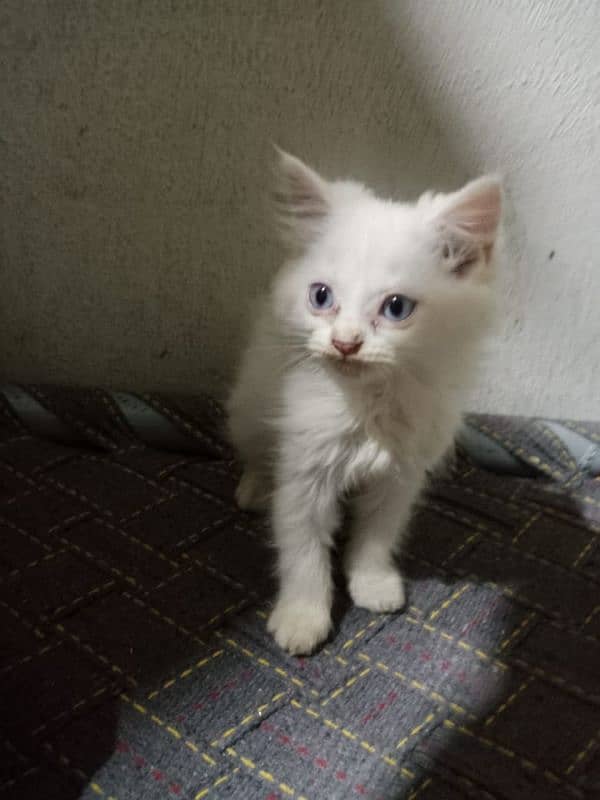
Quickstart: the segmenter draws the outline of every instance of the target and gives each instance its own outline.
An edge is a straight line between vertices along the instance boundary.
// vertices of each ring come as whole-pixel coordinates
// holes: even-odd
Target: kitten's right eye
[[[325,310],[331,308],[333,305],[333,292],[326,284],[318,283],[313,283],[309,289],[309,299],[313,308],[317,310]]]

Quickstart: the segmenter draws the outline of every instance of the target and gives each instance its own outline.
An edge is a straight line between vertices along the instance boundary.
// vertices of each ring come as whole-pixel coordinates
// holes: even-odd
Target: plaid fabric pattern
[[[524,467],[520,474],[493,474],[460,451],[447,474],[434,478],[416,513],[402,565],[408,581],[409,605],[403,613],[383,616],[351,607],[338,575],[335,633],[313,658],[295,659],[278,650],[264,628],[274,585],[267,521],[238,511],[232,499],[238,470],[221,434],[222,412],[208,399],[175,399],[34,386],[8,389],[0,395],[0,553],[1,681],[0,798],[110,798],[114,800],[190,798],[428,800],[470,798],[550,799],[600,797],[600,480],[577,461],[552,429],[540,420],[472,416],[470,426],[500,445]],[[600,425],[562,423],[595,446],[600,442]]]

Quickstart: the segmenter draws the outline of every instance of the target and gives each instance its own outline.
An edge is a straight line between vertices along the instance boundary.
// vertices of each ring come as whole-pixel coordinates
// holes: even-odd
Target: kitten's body
[[[243,508],[272,506],[273,526],[279,553],[280,594],[268,625],[281,645],[292,652],[310,652],[329,633],[332,593],[329,552],[340,517],[340,502],[347,497],[352,505],[352,527],[345,562],[350,594],[356,604],[378,611],[392,611],[404,605],[403,583],[393,563],[393,554],[428,470],[446,454],[457,427],[465,391],[470,387],[477,348],[491,311],[490,235],[480,241],[469,232],[467,248],[458,243],[454,224],[450,235],[440,239],[438,220],[445,207],[439,198],[423,198],[424,208],[381,201],[356,184],[327,184],[296,160],[282,154],[284,188],[279,196],[284,222],[295,237],[298,255],[280,272],[248,348],[229,405],[231,435],[246,468],[238,490],[238,501]],[[400,294],[417,300],[414,312],[405,320],[388,320],[381,312],[381,297]],[[335,286],[336,306],[324,310],[307,305],[307,286]],[[337,341],[357,343],[358,351],[340,355]],[[499,194],[497,183],[482,187]]]

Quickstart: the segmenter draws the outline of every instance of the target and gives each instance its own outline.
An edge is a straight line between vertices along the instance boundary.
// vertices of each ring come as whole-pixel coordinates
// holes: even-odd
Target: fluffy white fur
[[[426,474],[448,451],[458,425],[464,396],[472,381],[478,347],[491,318],[493,303],[494,243],[501,213],[501,186],[496,177],[484,177],[449,195],[425,194],[415,205],[381,200],[357,182],[327,182],[295,157],[279,152],[277,201],[280,229],[292,255],[277,277],[245,355],[229,404],[230,434],[245,466],[236,499],[244,509],[270,508],[278,553],[279,593],[267,626],[281,647],[294,654],[309,653],[328,636],[331,625],[332,585],[330,554],[343,500],[351,503],[352,523],[344,561],[350,595],[356,605],[380,612],[400,609],[405,601],[403,582],[393,558]],[[397,293],[417,301],[413,313],[403,322],[390,321],[381,314],[383,299]],[[323,283],[332,289],[335,305],[325,311],[310,307],[309,286]],[[344,356],[331,342],[362,343],[358,352]]]

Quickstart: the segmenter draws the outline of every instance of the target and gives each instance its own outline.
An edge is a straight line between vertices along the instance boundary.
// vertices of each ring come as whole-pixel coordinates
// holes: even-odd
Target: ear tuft
[[[319,233],[330,210],[329,197],[329,183],[299,159],[275,147],[277,155],[276,180],[273,196],[276,217],[280,233],[285,243],[296,248],[306,247]]]
[[[498,176],[485,176],[468,183],[463,189],[448,195],[434,197],[433,201],[435,209],[434,224],[440,239],[442,257],[447,269],[459,278],[463,278],[470,274],[482,260],[486,263],[490,262],[500,222],[502,210],[502,185]]]
[[[436,218],[440,230],[476,246],[488,246],[494,243],[501,217],[502,207],[502,182],[497,176],[490,175],[472,181],[459,191],[447,196]]]

